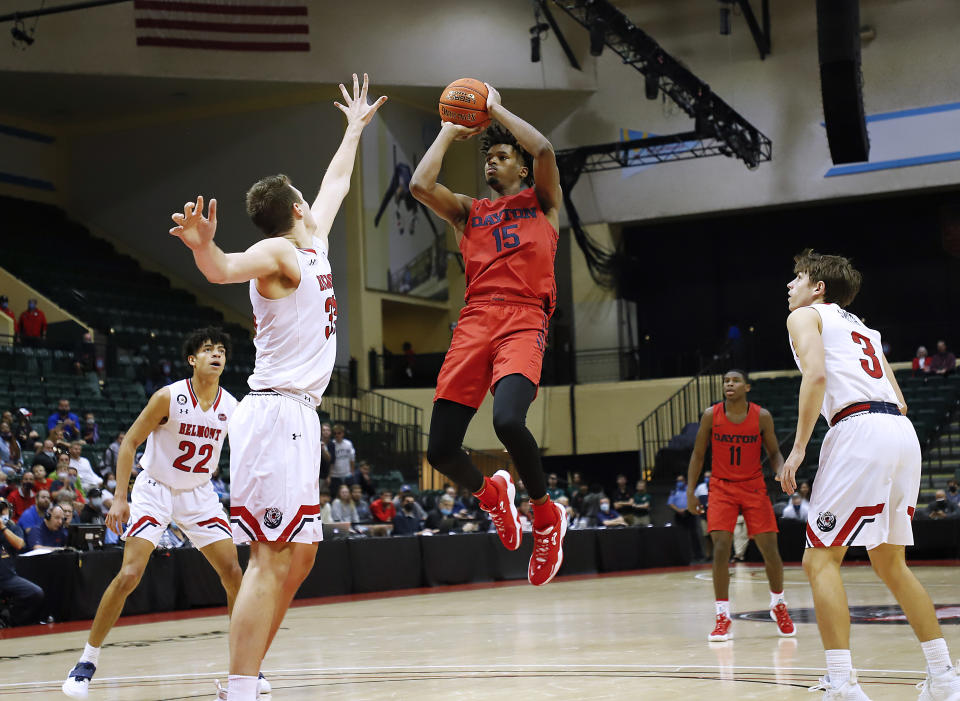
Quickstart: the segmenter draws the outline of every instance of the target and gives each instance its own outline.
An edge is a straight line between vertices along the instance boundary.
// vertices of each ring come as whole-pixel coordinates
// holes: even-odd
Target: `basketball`
[[[444,89],[439,102],[439,112],[442,120],[452,122],[463,126],[484,128],[491,122],[486,109],[486,103],[488,92],[483,82],[472,78],[462,78],[453,82]]]

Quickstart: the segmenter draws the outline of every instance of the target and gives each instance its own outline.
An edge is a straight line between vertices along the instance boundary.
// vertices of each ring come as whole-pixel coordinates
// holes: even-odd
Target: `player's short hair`
[[[745,383],[749,384],[750,380],[748,372],[739,368],[730,368],[724,372],[724,377],[731,373],[737,373],[741,375]]]
[[[484,132],[481,137],[481,154],[485,158],[488,151],[494,146],[500,144],[510,145],[522,160],[528,171],[528,176],[522,181],[528,186],[534,185],[533,162],[533,157],[521,147],[513,134],[508,130],[498,124],[491,124]]]
[[[268,238],[284,234],[294,226],[293,205],[300,202],[299,196],[293,188],[289,176],[278,174],[263,178],[254,184],[246,194],[246,212],[253,222]]]
[[[184,340],[182,348],[182,353],[184,360],[188,359],[192,355],[196,355],[205,343],[209,340],[213,345],[223,344],[227,356],[229,357],[231,345],[230,336],[219,327],[204,327],[195,330]]]
[[[795,262],[794,270],[795,274],[805,273],[813,283],[820,281],[825,283],[826,290],[824,296],[824,301],[828,303],[835,303],[842,307],[849,305],[855,298],[859,291],[862,280],[862,274],[854,268],[850,259],[842,256],[821,254],[817,253],[812,249],[808,248],[794,258]]]

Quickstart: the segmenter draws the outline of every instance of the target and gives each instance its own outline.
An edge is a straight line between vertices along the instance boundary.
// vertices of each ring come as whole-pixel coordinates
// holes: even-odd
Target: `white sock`
[[[770,607],[771,609],[782,603],[786,605],[784,594],[782,591],[778,593],[772,591],[770,592],[771,600]]]
[[[95,667],[98,663],[101,648],[97,647],[93,647],[89,644],[85,644],[84,650],[78,662],[87,662],[92,663]]]
[[[926,658],[927,663],[931,676],[937,676],[950,669],[951,663],[948,649],[944,638],[940,638],[921,643],[921,647]]]
[[[228,701],[255,701],[257,693],[258,677],[253,676],[229,675],[228,682],[228,692],[227,697]]]
[[[729,600],[716,600],[715,604],[716,606],[716,615],[723,615],[729,618],[730,614]]]
[[[849,680],[852,669],[851,653],[849,649],[838,649],[834,650],[826,650],[826,660],[829,679],[832,685],[841,686]]]

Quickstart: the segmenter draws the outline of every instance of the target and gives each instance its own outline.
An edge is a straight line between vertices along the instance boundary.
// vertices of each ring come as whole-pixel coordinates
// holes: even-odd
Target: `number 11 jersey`
[[[202,410],[190,379],[176,381],[167,387],[170,393],[167,421],[155,429],[147,438],[145,451],[140,462],[141,467],[156,481],[178,490],[192,490],[208,481],[218,464],[222,447],[226,439],[228,425],[238,402],[231,394],[220,388],[214,402],[206,411]]]
[[[464,259],[466,282],[465,301],[469,302],[472,297],[492,295],[509,295],[541,300],[548,317],[552,315],[556,302],[556,288],[554,266],[558,235],[542,210],[534,189],[528,188],[513,195],[503,196],[492,201],[488,199],[474,199],[460,243],[460,248]]]
[[[843,309],[835,303],[809,305],[821,315],[826,381],[824,398],[821,412],[828,424],[835,414],[849,405],[862,402],[881,401],[899,405],[899,401],[883,369],[880,333],[865,326],[857,316]],[[800,363],[791,337],[789,347],[799,368]]]

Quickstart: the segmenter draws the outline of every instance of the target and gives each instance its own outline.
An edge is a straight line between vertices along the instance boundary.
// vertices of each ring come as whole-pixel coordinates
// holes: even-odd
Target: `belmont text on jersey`
[[[184,423],[180,423],[179,435],[189,436],[206,439],[211,439],[216,441],[220,441],[223,430],[214,428],[207,426]]]

